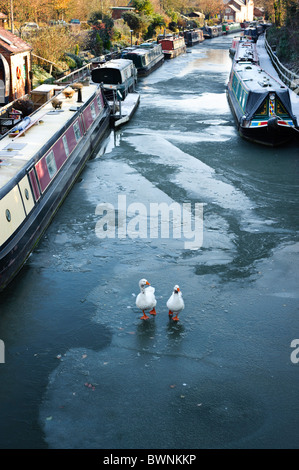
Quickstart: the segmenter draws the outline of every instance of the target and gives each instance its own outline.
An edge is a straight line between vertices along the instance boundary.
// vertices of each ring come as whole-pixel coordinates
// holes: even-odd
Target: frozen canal
[[[0,448],[167,449],[238,448],[298,448],[298,429],[299,363],[291,342],[299,336],[298,303],[298,146],[294,143],[279,149],[264,148],[244,141],[237,134],[225,93],[231,63],[228,52],[232,37],[215,39],[189,49],[190,53],[167,62],[150,76],[139,81],[140,106],[132,121],[116,133],[111,132],[96,157],[90,161],[51,225],[19,276],[0,297],[0,338],[5,342],[5,364],[0,364]],[[167,206],[203,208],[202,240],[198,239],[199,249],[188,249],[184,237],[176,237],[171,224],[169,238],[157,237],[150,211],[151,204],[163,202]],[[139,280],[144,277],[156,288],[157,315],[144,322],[135,304]],[[169,319],[166,304],[175,284],[179,284],[185,300],[185,308],[178,323]],[[109,238],[100,238],[102,207],[110,208],[105,219],[111,230],[114,213],[119,224]],[[119,200],[128,212],[126,219],[122,215]],[[194,212],[193,224],[199,220]]]

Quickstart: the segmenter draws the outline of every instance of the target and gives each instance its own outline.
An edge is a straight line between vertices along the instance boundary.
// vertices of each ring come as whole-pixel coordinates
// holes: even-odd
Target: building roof
[[[122,6],[118,6],[116,7],[110,7],[111,10],[135,10],[135,8],[134,7]]]
[[[190,17],[194,16],[192,17],[204,17],[206,16],[202,13],[197,11],[193,11],[187,15],[186,16]]]
[[[241,11],[237,8],[237,7],[231,4],[230,4],[226,6],[230,8],[234,11],[237,12]]]
[[[5,50],[13,54],[30,51],[32,48],[30,45],[20,38],[9,31],[5,29],[0,27],[0,49]]]

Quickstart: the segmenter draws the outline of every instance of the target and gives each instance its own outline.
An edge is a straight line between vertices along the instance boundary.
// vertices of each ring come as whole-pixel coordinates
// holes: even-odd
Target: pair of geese
[[[157,302],[155,296],[155,288],[151,286],[149,282],[145,279],[141,279],[139,282],[140,292],[136,299],[136,305],[143,313],[141,319],[145,320],[149,318],[149,317],[145,312],[147,309],[151,315],[156,315],[156,311],[155,309]],[[172,295],[169,298],[166,304],[169,311],[169,316],[175,321],[179,321],[178,315],[184,308],[184,303],[183,299],[182,294],[178,285],[175,285]],[[175,315],[173,318],[173,313]]]

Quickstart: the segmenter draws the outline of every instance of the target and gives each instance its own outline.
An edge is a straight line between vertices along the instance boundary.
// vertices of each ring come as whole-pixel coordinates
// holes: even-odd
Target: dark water
[[[294,143],[282,148],[270,149],[246,142],[238,136],[226,98],[225,89],[231,63],[228,54],[231,38],[221,38],[193,47],[189,53],[168,62],[148,77],[139,81],[140,106],[133,120],[118,132],[108,134],[98,155],[90,161],[44,237],[18,277],[0,297],[0,337],[5,343],[5,364],[0,364],[0,448],[163,449],[240,448],[298,448],[298,417],[299,365],[291,361],[291,342],[299,337],[298,304],[298,145]],[[203,204],[203,243],[199,250],[186,249],[182,238],[133,237],[100,239],[96,228],[99,221],[99,204],[108,203],[118,211],[118,196],[125,196],[127,206],[138,202],[146,211],[136,231],[150,223],[149,208],[151,203],[182,204]],[[139,281],[143,276],[156,288],[157,316],[143,323],[135,303]],[[169,320],[166,302],[175,284],[180,284],[186,305],[178,323]]]

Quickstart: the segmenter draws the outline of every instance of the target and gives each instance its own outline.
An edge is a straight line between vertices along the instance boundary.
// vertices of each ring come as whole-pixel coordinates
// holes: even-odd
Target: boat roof
[[[113,59],[103,64],[102,64],[100,68],[120,69],[123,69],[129,66],[133,65],[133,64],[132,60],[123,58],[119,58],[121,59]]]
[[[258,93],[263,93],[273,91],[279,93],[289,92],[288,89],[284,83],[276,79],[269,74],[258,65],[256,65],[249,61],[242,61],[234,64],[234,69],[241,79],[244,84],[246,88],[253,92]]]
[[[63,103],[61,110],[54,110],[51,101],[49,101],[30,116],[31,122],[37,122],[23,134],[19,138],[15,137],[9,137],[8,133],[3,136],[0,140],[0,190],[15,177],[21,170],[26,168],[30,161],[57,132],[73,120],[75,112],[91,99],[100,85],[92,82],[87,86],[82,86],[82,103],[77,103],[77,93],[74,93],[73,98],[66,98],[62,92],[61,92],[54,97]],[[55,85],[47,85],[50,87],[57,88]]]
[[[240,37],[238,42],[237,40],[237,42],[236,51],[234,59],[235,62],[244,61],[258,63],[258,56],[256,48],[256,44],[251,40]]]
[[[139,45],[141,46],[135,47],[137,48],[131,51],[128,51],[126,54],[126,56],[130,57],[131,54],[138,55],[144,55],[149,53],[149,49],[153,49],[153,45],[152,47],[143,47],[143,45]],[[160,49],[161,47],[161,45],[160,44],[156,44],[157,47],[158,45]],[[162,50],[161,48],[161,52],[162,54]]]

